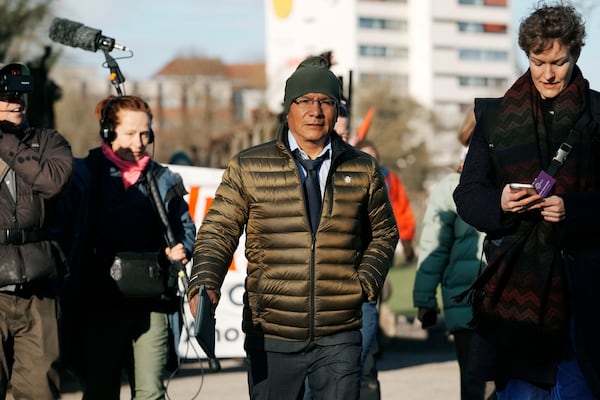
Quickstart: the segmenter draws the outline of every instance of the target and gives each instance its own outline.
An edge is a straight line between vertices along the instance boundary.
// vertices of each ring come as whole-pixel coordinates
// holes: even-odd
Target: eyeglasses
[[[319,106],[323,109],[332,109],[336,106],[337,102],[333,99],[329,98],[318,99],[312,99],[304,97],[303,97],[292,100],[292,102],[298,105],[301,109],[306,110],[312,107],[315,102],[317,102]]]

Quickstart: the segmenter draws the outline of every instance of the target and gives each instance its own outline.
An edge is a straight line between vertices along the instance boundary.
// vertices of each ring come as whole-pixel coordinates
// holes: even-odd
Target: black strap
[[[578,140],[582,133],[584,128],[586,127],[591,120],[590,102],[588,97],[588,106],[571,129],[567,138],[559,147],[549,166],[546,171],[549,176],[554,176],[560,167],[563,165],[571,151],[573,146]]]
[[[492,132],[497,123],[498,117],[500,111],[502,98],[475,98],[474,103],[474,110],[477,127],[483,126],[483,135],[487,144],[490,158],[495,170],[501,171],[501,166],[494,148],[494,143],[491,139]],[[496,174],[494,181],[495,184],[499,186],[503,183],[502,174]]]
[[[26,243],[43,241],[49,239],[48,232],[44,229],[34,228],[29,229],[0,229],[0,245],[8,245],[6,244],[21,245]]]

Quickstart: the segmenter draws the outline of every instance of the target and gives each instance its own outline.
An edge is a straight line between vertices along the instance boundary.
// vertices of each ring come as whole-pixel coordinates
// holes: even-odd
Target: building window
[[[366,2],[364,3],[373,2],[382,2],[399,3],[403,3],[403,4],[407,3],[407,0],[359,0],[359,2]]]
[[[368,18],[360,17],[359,20],[359,27],[368,29],[391,30],[407,32],[407,20],[392,20],[372,18]]]
[[[493,6],[506,7],[507,5],[507,0],[459,0],[458,3],[462,5],[466,5],[487,6]]]
[[[458,55],[459,59],[464,60],[474,60],[497,61],[504,61],[508,60],[508,52],[506,51],[485,50],[475,49],[458,49]]]
[[[360,56],[377,57],[385,57],[385,47],[381,46],[371,46],[361,45],[359,49]]]
[[[476,77],[460,76],[459,79],[460,86],[467,87],[486,87],[487,85],[487,81],[485,77]]]
[[[482,54],[484,55],[484,60],[493,61],[507,61],[508,59],[508,52],[506,51],[493,51],[489,50],[491,51],[486,51]]]
[[[480,60],[481,58],[481,52],[480,50],[472,49],[459,49],[459,59],[464,60]]]
[[[483,26],[482,24],[474,23],[462,22],[458,22],[459,31],[462,32],[474,32],[478,33],[479,32],[483,32]]]
[[[484,5],[487,6],[495,6],[506,7],[507,5],[507,0],[484,0]]]
[[[506,33],[507,31],[507,26],[504,24],[483,24],[483,30],[484,32],[495,33]]]
[[[481,77],[479,76],[459,76],[459,85],[463,87],[484,87],[493,88],[506,87],[507,83],[507,79],[505,78]]]
[[[486,24],[467,22],[458,22],[458,28],[460,32],[465,32],[488,33],[507,33],[507,26],[504,24]]]
[[[408,59],[408,49],[404,47],[403,48],[395,47],[376,46],[370,45],[361,45],[359,48],[359,55],[367,57],[378,57],[401,58]]]

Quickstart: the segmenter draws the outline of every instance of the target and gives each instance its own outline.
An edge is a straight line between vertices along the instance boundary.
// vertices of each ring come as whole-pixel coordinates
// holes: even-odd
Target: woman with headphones
[[[178,295],[178,274],[173,265],[185,266],[191,257],[196,229],[184,197],[186,192],[180,175],[152,160],[146,149],[155,139],[151,128],[152,113],[147,103],[137,96],[110,96],[96,105],[96,115],[100,122],[101,146],[91,150],[85,158],[76,160],[71,189],[64,205],[65,213],[70,220],[64,239],[71,270],[72,315],[77,324],[68,343],[79,342],[68,354],[71,365],[79,377],[84,393],[84,399],[118,399],[121,385],[121,371],[125,366],[134,399],[158,399],[165,398],[164,371],[176,350],[179,328],[169,317],[179,314],[183,303]],[[171,236],[167,235],[165,222],[160,217],[160,208],[168,220]],[[151,179],[155,190],[153,197]]]

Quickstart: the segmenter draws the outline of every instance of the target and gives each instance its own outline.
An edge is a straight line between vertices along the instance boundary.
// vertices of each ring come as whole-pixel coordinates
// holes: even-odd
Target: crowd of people
[[[379,399],[376,353],[379,324],[378,312],[388,273],[398,253],[417,264],[412,301],[423,330],[437,325],[441,315],[454,342],[460,374],[460,399],[594,399],[600,397],[600,347],[594,336],[600,231],[596,208],[600,195],[600,124],[600,94],[590,88],[577,64],[585,39],[584,19],[571,3],[541,4],[520,24],[518,42],[530,65],[501,98],[474,99],[458,136],[466,150],[457,168],[430,188],[417,251],[413,248],[417,222],[400,177],[380,163],[376,144],[371,140],[351,141],[349,105],[328,60],[318,55],[305,58],[284,84],[282,123],[275,139],[243,150],[231,158],[201,225],[197,227],[191,217],[181,175],[153,160],[149,147],[155,140],[150,106],[136,95],[107,96],[96,104],[100,145],[83,158],[75,158],[66,139],[55,129],[29,126],[26,116],[29,70],[20,62],[0,66],[0,80],[11,83],[0,88],[0,218],[5,226],[0,231],[0,398],[60,399],[61,375],[67,369],[77,377],[85,399],[119,399],[124,371],[134,399],[165,399],[164,372],[177,370],[184,297],[194,317],[201,287],[217,309],[222,287],[240,238],[245,235],[246,274],[242,322],[249,399]],[[534,192],[511,188],[511,183],[533,183]],[[191,262],[189,280],[184,266]]]
[[[11,63],[0,68],[1,87],[13,89],[0,93],[0,153],[2,218],[4,227],[0,239],[0,251],[3,255],[0,270],[0,326],[1,350],[0,397],[19,399],[59,399],[61,376],[67,368],[76,375],[83,389],[83,399],[119,399],[123,368],[127,371],[132,399],[165,399],[164,370],[179,366],[175,347],[179,341],[183,296],[178,287],[181,268],[191,259],[196,230],[184,198],[186,191],[180,176],[152,159],[146,147],[153,142],[152,113],[147,103],[137,96],[111,96],[100,101],[96,107],[101,144],[82,159],[74,159],[69,143],[54,129],[30,127],[26,118],[27,94],[31,90],[29,70],[23,63]]]

